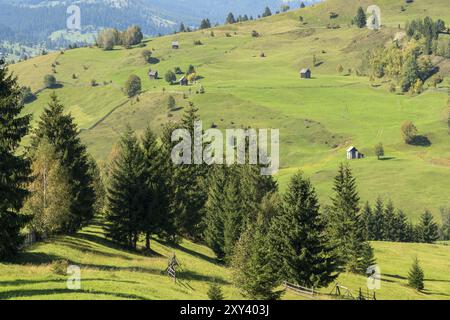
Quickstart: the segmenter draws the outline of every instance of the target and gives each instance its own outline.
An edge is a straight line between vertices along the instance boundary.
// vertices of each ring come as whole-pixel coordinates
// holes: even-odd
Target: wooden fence
[[[311,288],[305,287],[287,282],[286,281],[282,283],[286,289],[287,290],[291,290],[298,294],[305,296],[309,298],[313,298],[319,293],[313,289],[315,288],[313,287]]]

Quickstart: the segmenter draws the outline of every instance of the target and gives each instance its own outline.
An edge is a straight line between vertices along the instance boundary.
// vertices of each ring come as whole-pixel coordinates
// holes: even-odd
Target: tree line
[[[440,226],[435,222],[432,214],[427,210],[421,215],[419,223],[415,225],[410,221],[408,221],[406,214],[400,209],[396,209],[391,201],[384,203],[382,199],[378,198],[373,207],[367,202],[362,211],[362,218],[364,225],[365,239],[371,241],[411,242],[418,243],[433,243],[439,240],[449,240],[450,236],[449,232],[450,226],[450,210],[443,208],[441,209],[442,225]]]
[[[140,44],[143,39],[143,34],[139,26],[133,25],[123,31],[113,28],[108,28],[103,30],[99,33],[97,38],[96,43],[98,47],[104,50],[111,50],[117,45],[121,45],[125,47],[125,48],[129,48],[134,45]]]

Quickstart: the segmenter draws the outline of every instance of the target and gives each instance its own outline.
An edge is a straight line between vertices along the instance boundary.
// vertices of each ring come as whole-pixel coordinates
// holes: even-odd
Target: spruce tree
[[[385,224],[384,217],[385,219],[384,210],[384,204],[382,199],[381,198],[377,198],[375,206],[373,211],[373,215],[372,234],[373,236],[371,240],[377,241],[381,241],[384,240],[385,228]]]
[[[232,24],[236,23],[235,17],[234,17],[233,13],[230,12],[227,17],[226,20],[226,24]]]
[[[348,271],[361,273],[365,272],[368,267],[374,263],[373,253],[369,243],[364,240],[363,225],[359,211],[359,197],[356,188],[356,181],[349,166],[341,164],[338,174],[335,178],[334,185],[335,196],[332,199],[332,206],[328,208],[329,228],[329,232],[340,260]]]
[[[137,139],[130,127],[128,126],[121,139],[119,147],[119,153],[114,161],[111,165],[111,173],[110,182],[108,188],[108,205],[106,218],[108,222],[107,233],[108,237],[119,243],[134,249],[136,248],[140,230],[141,230],[140,223],[147,212],[146,203],[147,195],[147,191],[145,187],[146,181],[144,155]]]
[[[389,201],[386,206],[384,212],[384,224],[383,241],[396,241],[396,236],[395,234],[396,232],[395,227],[396,229],[396,224],[395,209],[393,204],[392,201]]]
[[[168,187],[164,178],[164,160],[161,156],[160,149],[156,136],[148,126],[145,132],[142,141],[144,160],[144,173],[145,185],[142,187],[146,189],[145,212],[140,223],[141,231],[145,234],[146,244],[146,249],[150,250],[150,239],[152,234],[157,234],[162,235],[168,232],[167,228],[170,223],[169,218],[167,214],[169,206],[169,202],[167,190]]]
[[[227,180],[227,172],[225,166],[215,166],[210,173],[208,195],[208,199],[205,205],[205,240],[207,244],[214,252],[219,260],[221,260],[225,257],[224,246],[224,209],[223,207],[225,200],[224,188]]]
[[[215,301],[219,301],[224,300],[224,298],[223,293],[221,288],[218,284],[214,283],[210,285],[210,286],[207,293],[209,299]]]
[[[269,7],[266,7],[262,15],[262,17],[268,17],[272,15],[272,13]]]
[[[413,288],[420,291],[424,289],[424,273],[421,267],[420,266],[419,261],[417,257],[415,257],[412,265],[408,275],[408,285]]]
[[[32,143],[31,154],[35,151],[40,142],[45,139],[53,146],[61,164],[67,171],[69,181],[71,185],[71,190],[70,208],[71,218],[64,228],[64,231],[71,233],[75,232],[88,223],[94,216],[94,207],[96,200],[95,191],[93,185],[93,178],[90,174],[90,166],[86,146],[82,144],[79,135],[79,131],[70,114],[64,114],[64,107],[59,101],[55,94],[52,94],[48,107],[43,111],[32,139]]]
[[[362,213],[361,217],[364,227],[364,238],[368,241],[370,241],[374,239],[373,230],[373,216],[372,209],[370,206],[369,202],[366,202],[366,203],[362,211]]]
[[[316,193],[310,182],[300,172],[292,177],[285,195],[280,215],[275,218],[270,231],[270,243],[275,256],[274,264],[278,267],[280,276],[283,280],[310,287],[322,287],[326,286],[335,280],[339,271],[337,258],[326,234],[326,224],[319,212],[319,206]]]
[[[232,260],[232,276],[235,286],[239,288],[244,296],[250,299],[257,300],[274,300],[279,299],[283,292],[274,290],[280,285],[280,280],[278,274],[275,269],[275,256],[273,251],[268,243],[267,233],[269,229],[269,225],[265,224],[265,220],[260,210],[256,219],[252,224],[248,225],[246,230],[242,235],[237,243],[235,253]]]
[[[408,227],[406,214],[401,210],[398,210],[395,216],[394,227],[394,241],[402,242],[406,242],[410,241],[409,237],[408,236]]]
[[[354,19],[354,23],[356,24],[358,28],[363,28],[366,26],[367,22],[367,18],[365,12],[362,7],[359,7],[357,11],[357,13]]]
[[[224,227],[224,251],[227,258],[231,257],[234,251],[234,247],[241,234],[246,230],[248,225],[254,222],[256,218],[256,212],[258,212],[259,205],[266,195],[273,193],[277,191],[277,185],[271,176],[264,176],[260,174],[260,167],[256,165],[236,165],[230,168],[231,172],[227,176],[227,183],[223,190],[225,196],[223,205]]]
[[[19,233],[26,221],[26,217],[18,213],[28,193],[26,185],[29,180],[28,175],[30,171],[29,167],[29,163],[19,152],[19,146],[22,139],[29,131],[30,115],[22,115],[23,105],[21,102],[22,96],[16,80],[8,71],[3,60],[0,58],[0,113],[1,117],[0,126],[0,236],[0,261],[15,254],[22,243],[22,238]]]
[[[174,184],[173,201],[177,209],[176,224],[180,234],[192,239],[199,239],[203,231],[204,206],[207,199],[207,192],[206,179],[208,175],[208,166],[204,164],[194,164],[194,145],[195,141],[194,126],[196,121],[200,120],[198,114],[198,110],[192,103],[185,113],[182,119],[180,128],[185,129],[189,132],[192,140],[191,159],[191,164],[182,164],[178,165],[173,168],[173,179],[176,183]],[[198,140],[196,144],[202,144]]]
[[[440,211],[442,219],[442,225],[440,229],[441,240],[447,241],[450,240],[450,208],[441,208]]]
[[[439,238],[439,228],[437,225],[434,221],[433,215],[427,210],[422,214],[420,223],[418,226],[418,230],[420,242],[428,243],[432,243],[436,242]]]
[[[167,209],[164,220],[164,226],[161,227],[163,232],[159,235],[164,239],[173,243],[178,242],[180,233],[177,229],[176,221],[178,214],[179,203],[175,202],[175,190],[176,182],[174,178],[175,167],[171,158],[171,152],[175,144],[171,140],[171,135],[176,126],[172,123],[165,124],[162,129],[160,155],[161,159],[161,180],[164,181],[167,203]]]
[[[224,232],[224,251],[227,262],[229,262],[234,253],[236,243],[246,228],[246,224],[243,220],[247,220],[245,213],[242,208],[241,191],[239,187],[239,178],[240,178],[235,169],[228,177],[229,180],[226,185],[224,191],[224,201],[223,205],[224,227],[223,225]]]

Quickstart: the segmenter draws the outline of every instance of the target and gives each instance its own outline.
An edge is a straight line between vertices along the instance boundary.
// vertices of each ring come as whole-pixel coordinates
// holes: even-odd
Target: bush
[[[67,270],[69,266],[69,262],[67,260],[61,259],[59,260],[53,261],[51,265],[51,270],[54,274],[61,275],[67,275]]]
[[[131,75],[128,79],[125,84],[124,90],[128,97],[130,97],[130,98],[140,93],[141,89],[141,80],[138,76],[134,75]]]
[[[51,88],[55,87],[57,81],[54,75],[46,75],[44,78],[44,86],[47,88]]]
[[[170,110],[173,110],[175,108],[176,104],[176,102],[173,96],[169,96],[168,98],[167,105]]]
[[[406,142],[404,143],[410,144],[413,142],[416,137],[418,133],[418,131],[414,124],[410,121],[407,121],[403,123],[401,128],[403,140]]]
[[[255,30],[253,30],[251,34],[252,36],[252,37],[256,38],[260,36],[260,34]]]
[[[224,298],[221,287],[219,285],[215,284],[211,284],[208,290],[207,294],[209,299],[215,301],[219,301],[224,300]]]
[[[203,45],[203,43],[199,40],[195,40],[194,43],[194,45],[199,46],[199,45]]]
[[[149,50],[143,50],[142,52],[142,56],[144,60],[148,63],[150,63],[152,55],[152,52]]]
[[[169,84],[173,84],[176,80],[176,76],[174,72],[170,70],[165,74],[165,79]]]

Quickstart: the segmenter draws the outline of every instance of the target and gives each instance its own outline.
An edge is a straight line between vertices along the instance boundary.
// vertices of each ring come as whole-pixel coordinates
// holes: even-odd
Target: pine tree
[[[88,156],[89,166],[89,174],[93,179],[93,188],[95,193],[96,201],[94,205],[94,214],[102,214],[105,207],[106,199],[106,191],[105,187],[104,174],[95,160],[91,155]]]
[[[385,225],[384,218],[385,218],[384,211],[384,204],[382,199],[381,198],[377,198],[374,210],[373,209],[373,214],[372,233],[373,237],[372,240],[376,241],[380,241],[384,240],[385,229]]]
[[[366,26],[367,22],[367,18],[365,12],[362,7],[359,7],[357,11],[357,14],[354,19],[354,23],[356,24],[358,28],[363,28]]]
[[[440,231],[440,236],[441,240],[447,241],[450,240],[450,208],[441,208],[440,211],[442,219],[442,225]]]
[[[412,265],[408,275],[408,285],[413,288],[420,291],[424,289],[424,273],[421,267],[420,266],[419,261],[417,257],[415,257]]]
[[[235,17],[234,17],[233,13],[230,12],[227,17],[226,20],[226,24],[232,24],[236,23]]]
[[[204,19],[201,21],[200,28],[201,29],[206,29],[211,28],[211,24],[209,20],[210,19]]]
[[[266,7],[262,15],[262,17],[268,17],[272,15],[272,13],[269,7]]]
[[[213,301],[219,301],[224,300],[224,298],[223,293],[221,288],[218,284],[214,283],[210,285],[210,286],[207,293],[209,299]]]
[[[214,252],[219,260],[221,260],[225,257],[224,246],[224,210],[223,206],[225,200],[224,189],[227,179],[227,172],[225,166],[215,166],[211,171],[209,181],[208,199],[205,205],[205,209],[206,213],[205,218],[205,240],[207,244]]]
[[[176,221],[178,214],[179,204],[174,201],[175,197],[176,182],[174,179],[175,166],[172,161],[171,154],[173,148],[175,144],[171,140],[171,136],[176,127],[173,123],[165,124],[162,129],[160,155],[161,159],[161,179],[164,183],[166,195],[165,199],[168,199],[164,222],[163,231],[160,235],[162,238],[173,243],[178,242],[180,233],[177,229]]]
[[[245,218],[245,212],[242,208],[241,190],[239,187],[239,176],[234,168],[234,172],[227,176],[229,180],[225,187],[224,192],[225,197],[223,205],[224,227],[224,251],[227,262],[229,262],[234,253],[236,243],[246,228],[247,223],[243,221]]]
[[[368,241],[370,241],[374,239],[373,230],[373,216],[372,209],[370,206],[369,202],[366,202],[366,203],[362,211],[361,219],[362,219],[364,226],[364,238]]]
[[[283,292],[274,290],[279,286],[280,282],[277,272],[274,268],[275,264],[275,258],[274,253],[267,241],[267,233],[269,229],[269,225],[265,224],[265,220],[260,210],[256,219],[252,224],[248,225],[246,230],[242,235],[237,243],[235,253],[232,260],[232,275],[233,281],[238,288],[241,289],[244,296],[254,300],[274,300],[279,299]]]
[[[395,223],[395,209],[393,204],[392,201],[389,201],[386,206],[384,212],[384,224],[383,241],[395,241],[395,230],[396,226]]]
[[[405,214],[402,210],[398,210],[395,216],[395,234],[394,241],[403,242],[407,242],[411,241],[411,240],[408,235],[408,227],[407,218]]]
[[[334,250],[326,236],[326,224],[319,212],[319,206],[316,193],[310,182],[299,173],[293,176],[288,186],[288,190],[284,196],[281,214],[275,218],[270,231],[270,243],[275,256],[274,264],[280,269],[279,274],[283,280],[311,287],[321,287],[326,286],[335,280],[339,271],[338,262]]]
[[[418,227],[419,236],[420,242],[428,243],[432,243],[436,242],[439,238],[439,229],[437,225],[434,221],[433,215],[427,210],[422,214],[420,223]]]
[[[146,213],[146,201],[147,197],[145,185],[146,181],[145,177],[144,155],[138,141],[130,127],[128,126],[121,139],[118,156],[111,165],[111,171],[110,184],[108,188],[108,205],[106,218],[108,222],[107,235],[115,241],[131,248],[136,248],[139,235],[140,228],[139,224]]]
[[[150,250],[150,239],[152,234],[164,234],[168,231],[167,226],[170,231],[170,222],[167,213],[169,206],[169,202],[166,182],[163,175],[164,169],[164,160],[161,156],[160,149],[156,136],[148,126],[145,132],[142,140],[144,161],[144,173],[145,185],[142,187],[145,188],[145,212],[140,223],[141,231],[145,234],[146,242],[146,249]]]
[[[40,142],[45,139],[53,146],[61,164],[67,171],[69,181],[71,185],[71,191],[70,207],[71,219],[64,228],[64,232],[75,232],[88,223],[93,218],[96,199],[95,191],[93,185],[93,178],[89,173],[90,168],[88,155],[85,147],[82,143],[79,136],[79,131],[71,115],[65,115],[63,106],[58,100],[55,94],[53,94],[47,108],[44,110],[33,136],[32,141],[31,154],[35,151]]]
[[[233,254],[235,245],[242,233],[247,229],[248,225],[255,221],[259,206],[266,195],[273,193],[277,191],[277,185],[271,176],[264,176],[260,174],[260,167],[256,165],[236,165],[230,168],[231,171],[227,177],[227,183],[224,189],[225,198],[223,203],[224,229],[224,251],[228,260]]]
[[[70,220],[70,203],[71,199],[70,195],[71,191],[66,170],[61,165],[54,149],[46,140],[42,140],[36,150],[31,167],[33,180],[29,186],[30,196],[27,200],[24,206],[24,211],[30,213],[33,218],[30,224],[30,229],[36,232],[39,236],[43,238],[62,231],[64,227]]]
[[[372,251],[369,243],[365,241],[364,236],[363,225],[359,211],[359,197],[356,188],[356,181],[349,166],[341,164],[339,171],[334,182],[334,187],[335,195],[332,199],[332,206],[328,209],[329,227],[329,232],[339,258],[349,272],[365,272],[368,267],[373,264],[374,260]]]
[[[172,201],[177,208],[176,224],[178,229],[181,234],[192,239],[199,239],[203,231],[204,206],[207,199],[206,177],[208,176],[208,166],[204,164],[194,164],[194,146],[192,146],[191,159],[191,164],[183,164],[175,166],[173,172],[174,189]],[[181,128],[185,129],[189,132],[192,139],[192,144],[201,144],[201,141],[195,141],[194,127],[195,122],[199,120],[198,114],[198,110],[192,103],[185,113],[181,122]]]
[[[21,101],[22,96],[15,77],[9,74],[4,62],[1,58],[0,61],[0,113],[1,117],[0,126],[0,231],[0,261],[15,254],[23,239],[19,233],[26,221],[26,217],[18,213],[28,193],[25,187],[29,180],[28,176],[29,172],[29,163],[18,151],[21,140],[28,133],[30,120],[30,115],[22,115],[23,105]]]

